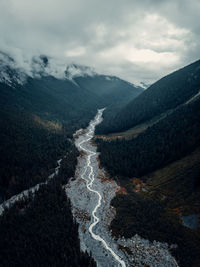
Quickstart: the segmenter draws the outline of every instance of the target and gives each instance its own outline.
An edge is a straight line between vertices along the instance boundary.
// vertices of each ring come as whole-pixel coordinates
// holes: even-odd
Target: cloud
[[[170,72],[199,58],[200,32],[198,21],[200,10],[200,0],[142,0],[108,0],[72,0],[28,0],[1,0],[0,5],[0,50],[8,53],[15,58],[19,66],[26,69],[30,74],[32,57],[44,54],[50,56],[52,64],[52,72],[58,68],[61,72],[66,64],[74,63],[92,66],[101,73],[112,74],[136,83],[142,81],[150,83]]]

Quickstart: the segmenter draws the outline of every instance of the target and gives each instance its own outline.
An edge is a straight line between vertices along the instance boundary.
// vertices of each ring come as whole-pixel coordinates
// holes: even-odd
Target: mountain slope
[[[132,84],[129,83],[118,78],[113,76],[97,75],[95,76],[89,77],[89,76],[84,78],[82,77],[75,78],[76,83],[81,86],[81,87],[86,89],[98,96],[104,98],[104,102],[106,106],[108,106],[113,105],[113,104],[122,106],[129,102],[129,101],[137,96],[143,91],[141,87],[137,87]]]
[[[110,176],[117,180],[124,189],[125,195],[118,195],[113,199],[112,204],[116,209],[116,218],[112,221],[111,226],[114,235],[129,237],[138,234],[150,240],[157,240],[171,244],[176,244],[171,251],[176,258],[180,266],[200,266],[199,255],[200,239],[199,222],[195,228],[185,227],[182,221],[184,216],[198,218],[200,213],[200,177],[199,173],[200,167],[199,155],[200,143],[200,100],[199,87],[200,75],[199,68],[200,62],[198,61],[193,64],[162,79],[157,84],[153,85],[134,100],[119,114],[118,121],[114,120],[113,131],[125,129],[130,125],[135,127],[120,136],[129,138],[113,138],[114,134],[110,136],[105,136],[97,141],[101,165],[109,172]],[[162,96],[161,92],[163,88],[167,89]],[[192,76],[193,80],[186,80]],[[196,74],[193,77],[194,70]]]
[[[5,54],[0,53],[0,123],[1,127],[0,136],[0,153],[1,157],[0,166],[0,198],[5,199],[27,188],[45,180],[55,165],[58,158],[72,148],[69,139],[77,129],[86,127],[88,123],[96,113],[97,108],[103,107],[109,105],[117,106],[121,104],[120,99],[122,94],[124,95],[123,102],[124,105],[128,103],[130,97],[132,97],[136,88],[116,78],[119,82],[107,80],[105,76],[92,72],[89,67],[77,66],[68,68],[65,72],[58,74],[56,70],[52,70],[50,59],[44,56],[38,58],[34,58],[29,72],[17,67],[15,60]],[[112,101],[112,98],[118,99],[118,102]]]
[[[199,60],[161,79],[152,85],[146,90],[136,98],[133,100],[116,115],[113,121],[110,121],[110,126],[108,123],[102,125],[98,133],[118,132],[126,130],[138,124],[146,121],[151,119],[156,116],[170,109],[173,109],[185,102],[195,95],[200,91],[200,60]]]
[[[174,112],[148,129],[139,135],[134,139],[128,141],[124,139],[111,141],[107,141],[107,142],[99,140],[99,151],[101,152],[100,159],[103,165],[106,166],[109,171],[112,175],[119,175],[127,177],[141,176],[162,167],[194,150],[196,147],[200,146],[200,101],[200,97],[198,99],[188,104],[182,106]]]

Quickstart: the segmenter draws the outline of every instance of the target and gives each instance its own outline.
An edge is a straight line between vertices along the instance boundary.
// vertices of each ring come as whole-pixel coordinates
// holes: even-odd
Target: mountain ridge
[[[97,132],[99,134],[124,131],[138,124],[146,121],[151,119],[157,115],[170,109],[175,108],[188,100],[200,91],[200,60],[193,63],[174,72],[164,77],[152,85],[140,95],[134,99],[129,103],[114,116],[113,121],[103,123],[103,124],[98,127]]]

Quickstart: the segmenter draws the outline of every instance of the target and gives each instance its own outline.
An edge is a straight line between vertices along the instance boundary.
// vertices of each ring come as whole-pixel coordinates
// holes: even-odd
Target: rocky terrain
[[[83,251],[87,250],[94,258],[99,266],[107,267],[114,266],[168,266],[172,267],[178,265],[170,253],[170,248],[167,244],[154,241],[153,243],[136,235],[130,239],[126,239],[122,237],[118,239],[112,236],[112,232],[109,227],[110,223],[115,215],[115,210],[110,204],[111,201],[117,193],[122,193],[123,191],[113,180],[108,177],[104,170],[99,168],[98,157],[95,146],[91,141],[91,126],[95,123],[92,121],[86,131],[79,131],[75,138],[76,138],[75,142],[82,155],[78,158],[78,162],[75,177],[71,179],[65,187],[66,192],[71,201],[73,214],[76,220],[79,224],[79,234],[81,242],[81,247]],[[89,231],[94,223],[93,212],[99,200],[98,195],[88,189],[88,184],[90,184],[90,188],[98,192],[102,196],[101,204],[94,214],[99,218],[99,222],[94,226],[94,234],[100,236],[104,242],[95,240]],[[91,184],[91,168],[94,175],[94,180]],[[84,144],[84,151],[80,149],[80,144]],[[88,167],[88,157],[90,157],[90,163]],[[105,242],[109,247],[109,249],[105,246]],[[117,256],[119,260],[115,260]]]

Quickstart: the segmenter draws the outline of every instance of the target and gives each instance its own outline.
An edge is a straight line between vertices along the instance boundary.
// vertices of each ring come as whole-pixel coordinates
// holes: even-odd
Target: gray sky
[[[169,73],[200,58],[199,50],[200,44],[200,0],[72,0],[0,0],[0,50],[10,53],[16,59],[20,66],[28,67],[32,55],[45,54],[56,58],[58,62],[84,64],[95,68],[97,72],[115,75],[134,83],[142,82],[151,83]]]

